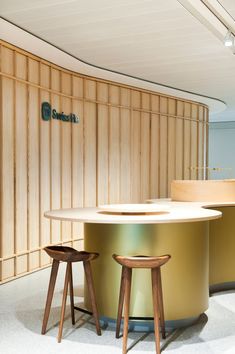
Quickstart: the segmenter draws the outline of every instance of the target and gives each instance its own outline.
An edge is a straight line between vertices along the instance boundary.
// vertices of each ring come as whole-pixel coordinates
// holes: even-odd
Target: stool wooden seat
[[[73,285],[72,268],[72,262],[83,262],[84,269],[92,308],[93,315],[95,320],[97,334],[101,336],[101,331],[99,322],[99,318],[96,301],[90,262],[99,256],[99,253],[91,253],[83,251],[78,251],[70,247],[62,246],[49,246],[44,248],[47,253],[53,260],[49,284],[46,303],[43,320],[42,329],[41,333],[45,335],[50,312],[53,295],[60,261],[63,262],[67,262],[66,273],[65,277],[63,295],[61,311],[59,328],[58,337],[58,342],[61,342],[63,326],[65,312],[67,293],[69,284],[70,290],[70,300],[71,310],[72,324],[75,324],[74,305]]]
[[[164,313],[162,289],[161,276],[161,271],[160,267],[169,261],[171,257],[170,255],[164,255],[155,257],[141,256],[143,255],[138,256],[128,257],[123,256],[114,254],[113,256],[114,260],[118,262],[122,267],[122,271],[120,289],[119,298],[117,319],[116,330],[116,338],[119,338],[121,321],[122,317],[123,306],[124,304],[124,314],[123,337],[123,354],[126,354],[127,350],[127,346],[128,326],[129,318],[130,296],[131,290],[132,268],[144,268],[151,269],[152,287],[152,292],[154,316],[154,326],[156,349],[156,353],[160,354],[160,337],[159,318],[160,320],[162,338],[165,338],[165,330]]]

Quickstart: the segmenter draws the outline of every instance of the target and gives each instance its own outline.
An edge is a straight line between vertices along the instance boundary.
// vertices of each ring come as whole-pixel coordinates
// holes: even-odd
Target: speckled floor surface
[[[96,335],[92,317],[76,312],[76,325],[72,327],[69,315],[69,308],[64,327],[63,338],[61,344],[57,343],[56,338],[58,327],[59,310],[61,302],[64,268],[59,275],[53,305],[46,335],[42,336],[40,332],[50,269],[46,269],[0,286],[0,354],[7,354],[90,354],[121,354],[122,338],[115,340],[114,328],[103,328],[101,338]],[[186,329],[178,330],[170,334],[162,344],[163,352],[167,354],[235,354],[235,290],[224,293],[217,293],[211,297],[209,310],[204,314],[196,324]],[[130,333],[128,344],[132,348],[128,353],[139,354],[147,354],[155,352],[154,338],[153,333],[146,335],[142,333]],[[83,276],[74,273],[74,280],[79,279],[80,283],[75,288],[76,304],[81,303],[83,294]]]

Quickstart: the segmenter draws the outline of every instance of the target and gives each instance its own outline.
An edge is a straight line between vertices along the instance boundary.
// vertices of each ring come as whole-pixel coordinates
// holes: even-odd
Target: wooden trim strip
[[[100,104],[113,107],[126,109],[140,112],[145,113],[150,113],[163,115],[167,117],[172,117],[178,119],[188,120],[197,122],[199,120],[197,119],[192,119],[192,117],[188,116],[179,116],[168,113],[163,113],[159,111],[149,110],[143,108],[139,108],[128,106],[113,103],[105,102],[97,100],[93,100],[78,96],[68,95],[53,89],[42,86],[19,78],[17,78],[12,75],[7,74],[0,72],[0,76],[2,76],[31,86],[47,92],[49,93],[58,95],[63,97],[82,101],[84,102]],[[194,102],[193,103],[193,104],[201,106],[207,109],[208,108],[206,105]],[[179,100],[177,98],[177,101],[189,103],[191,102]],[[165,96],[155,94],[160,98]],[[209,124],[208,120],[205,124]],[[169,98],[169,95],[165,97]]]

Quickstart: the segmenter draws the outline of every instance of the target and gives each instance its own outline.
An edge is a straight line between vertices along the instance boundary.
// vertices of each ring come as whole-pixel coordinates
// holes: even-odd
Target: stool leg
[[[69,262],[67,263],[66,272],[64,286],[63,296],[62,303],[61,312],[59,328],[58,337],[58,341],[60,344],[62,336],[63,326],[65,311],[68,288],[68,285],[70,277],[70,271]]]
[[[89,261],[84,261],[83,264],[86,278],[87,282],[88,290],[92,308],[93,315],[95,320],[97,334],[100,335],[101,335],[100,323],[99,322],[99,317],[95,295],[94,285],[92,276],[91,265]]]
[[[130,268],[126,268],[125,290],[124,303],[124,317],[123,336],[123,346],[122,353],[125,354],[127,353],[127,344],[128,332],[129,314],[130,301],[131,287],[132,269]]]
[[[70,279],[69,277],[70,294],[70,299],[71,313],[72,323],[74,326],[75,322],[75,318],[74,303],[74,299],[73,286],[73,282],[72,267],[72,263],[70,262],[68,262],[69,270]]]
[[[157,268],[153,268],[152,270],[151,268],[152,284],[152,296],[153,300],[154,320],[154,329],[155,333],[156,353],[159,354],[160,354],[160,336],[159,329],[160,331],[159,324],[159,319],[158,292],[158,273]]]
[[[41,334],[45,334],[51,307],[52,300],[54,292],[55,285],[58,271],[59,263],[60,262],[54,259],[52,265],[51,273],[50,278],[47,296],[46,304],[44,314],[42,327]]]
[[[165,329],[164,311],[163,302],[162,288],[161,275],[161,271],[159,267],[158,270],[158,287],[157,285],[158,291],[158,299],[159,307],[160,317],[160,321],[162,337],[164,339],[166,338]]]
[[[122,267],[122,272],[121,279],[119,296],[118,309],[117,317],[116,330],[116,338],[119,338],[120,334],[120,327],[121,323],[123,306],[124,300],[125,289],[126,271],[127,268],[123,266]]]

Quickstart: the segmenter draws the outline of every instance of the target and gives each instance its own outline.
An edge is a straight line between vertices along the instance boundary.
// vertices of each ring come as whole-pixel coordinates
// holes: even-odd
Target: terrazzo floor
[[[103,328],[101,338],[96,335],[92,317],[76,312],[76,324],[72,328],[68,307],[62,341],[59,345],[56,340],[58,325],[59,312],[63,287],[64,267],[60,270],[46,335],[42,336],[40,332],[50,270],[49,268],[18,279],[0,286],[0,354],[7,354],[80,354],[121,354],[122,338],[115,339],[114,327]],[[235,291],[214,294],[210,299],[210,305],[208,311],[200,317],[197,323],[192,326],[171,332],[165,341],[161,343],[162,351],[167,354],[235,354]],[[155,352],[154,337],[153,333],[148,334],[136,332],[130,332],[128,341],[129,353],[138,354],[147,354]],[[83,282],[82,268],[78,274],[74,273],[74,282],[79,279],[78,285],[75,289],[75,299],[76,305],[83,302]]]

